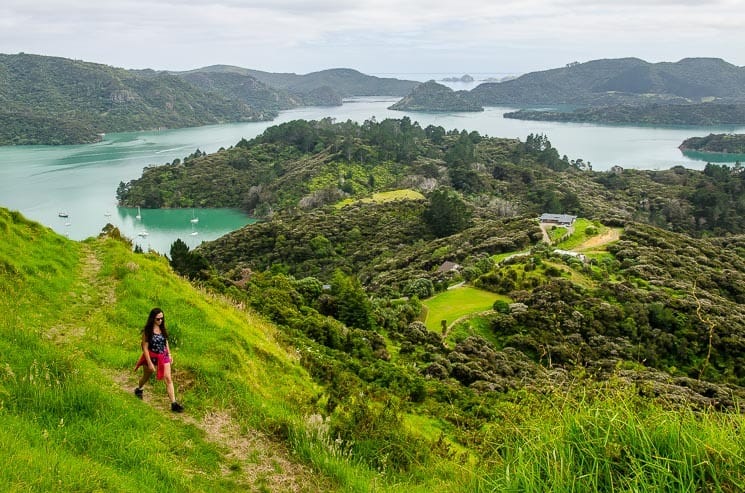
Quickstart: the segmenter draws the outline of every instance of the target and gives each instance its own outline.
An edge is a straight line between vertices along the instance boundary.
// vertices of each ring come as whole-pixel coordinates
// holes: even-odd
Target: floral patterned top
[[[154,333],[151,338],[149,342],[149,347],[148,345],[150,351],[156,353],[164,353],[166,350],[166,337],[162,334],[156,334]]]

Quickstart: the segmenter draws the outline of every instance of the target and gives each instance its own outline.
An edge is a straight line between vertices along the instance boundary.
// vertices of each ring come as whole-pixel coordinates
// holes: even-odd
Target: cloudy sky
[[[637,57],[651,62],[676,61],[685,57],[717,57],[739,66],[745,66],[745,0],[258,0],[3,0],[0,4],[0,53],[11,54],[20,52],[59,56],[128,68],[184,70],[215,64],[227,64],[275,72],[305,73],[335,67],[350,67],[369,74],[518,74],[602,58]]]

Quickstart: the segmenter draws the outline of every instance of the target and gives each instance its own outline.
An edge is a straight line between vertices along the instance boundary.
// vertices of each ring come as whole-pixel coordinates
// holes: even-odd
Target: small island
[[[467,74],[464,75],[460,77],[447,77],[442,79],[442,81],[447,82],[456,82],[469,83],[474,82],[474,78],[471,76]]]
[[[682,151],[694,151],[711,153],[732,154],[741,154],[745,155],[745,134],[709,134],[708,136],[702,137],[692,137],[685,140],[678,148]]]
[[[431,80],[414,88],[410,94],[388,108],[392,110],[408,111],[451,112],[475,112],[484,111],[483,107],[469,100],[467,91],[454,91],[448,87]]]

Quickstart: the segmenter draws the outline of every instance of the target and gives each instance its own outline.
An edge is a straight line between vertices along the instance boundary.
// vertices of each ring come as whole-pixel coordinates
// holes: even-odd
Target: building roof
[[[543,213],[540,217],[540,222],[547,222],[565,224],[572,224],[577,217],[572,215],[564,214],[555,214]]]
[[[460,265],[456,263],[450,261],[446,261],[438,268],[437,272],[440,273],[449,272],[460,269]]]

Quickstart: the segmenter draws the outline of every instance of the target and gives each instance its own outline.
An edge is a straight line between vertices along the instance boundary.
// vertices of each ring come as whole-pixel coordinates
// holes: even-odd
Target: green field
[[[491,309],[495,300],[508,298],[494,293],[466,286],[450,289],[422,302],[426,309],[425,324],[430,331],[441,331],[441,321],[446,320],[448,326],[460,318],[471,314],[485,311]]]
[[[359,199],[354,199],[350,198],[339,202],[335,205],[338,209],[357,202],[368,203],[372,202],[381,203],[397,200],[424,200],[425,198],[421,193],[410,189],[401,189],[399,190],[395,190],[383,192],[375,193],[370,197]]]

